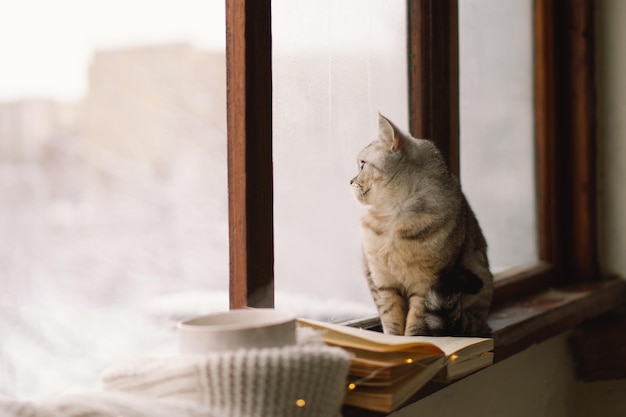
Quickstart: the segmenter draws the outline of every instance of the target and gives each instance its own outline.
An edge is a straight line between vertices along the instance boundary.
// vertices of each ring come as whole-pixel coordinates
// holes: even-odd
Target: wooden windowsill
[[[608,312],[626,303],[626,280],[620,279],[609,280],[570,286],[563,288],[546,290],[497,307],[490,314],[489,322],[492,329],[495,344],[494,353],[494,363],[501,361],[535,344],[573,328],[586,321]],[[345,406],[343,412],[343,417],[381,417],[387,414]],[[444,388],[450,384],[430,383],[405,404],[406,406]]]

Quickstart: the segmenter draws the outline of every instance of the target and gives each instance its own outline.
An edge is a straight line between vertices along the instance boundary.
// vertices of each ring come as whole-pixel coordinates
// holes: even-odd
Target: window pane
[[[7,4],[0,15],[0,206],[0,396],[38,399],[77,390],[98,389],[100,372],[105,365],[130,356],[176,353],[175,322],[183,317],[228,308],[228,271],[224,23],[224,3],[202,0],[136,1],[29,0]]]
[[[495,272],[537,260],[535,175],[533,97],[532,0],[464,0],[459,2],[460,130],[461,177],[464,190],[475,211],[488,241],[490,262]]]
[[[357,173],[356,157],[359,150],[374,139],[376,134],[378,111],[388,116],[400,126],[408,126],[407,101],[406,2],[381,0],[364,2],[360,0],[307,0],[303,1],[275,0],[273,4],[273,88],[274,116],[275,252],[276,304],[278,308],[293,310],[304,316],[336,320],[376,313],[362,272],[359,218],[363,209],[349,191],[349,180]]]

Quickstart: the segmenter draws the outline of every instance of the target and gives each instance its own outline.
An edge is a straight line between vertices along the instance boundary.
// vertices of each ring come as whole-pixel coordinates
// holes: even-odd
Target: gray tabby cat
[[[358,156],[359,172],[350,182],[352,190],[359,202],[369,207],[361,220],[365,272],[385,333],[400,335],[431,335],[486,336],[490,334],[486,319],[491,302],[493,287],[493,278],[489,268],[486,242],[476,218],[460,188],[458,181],[448,170],[441,154],[431,141],[414,138],[402,132],[384,116],[379,115],[379,138],[363,149]]]

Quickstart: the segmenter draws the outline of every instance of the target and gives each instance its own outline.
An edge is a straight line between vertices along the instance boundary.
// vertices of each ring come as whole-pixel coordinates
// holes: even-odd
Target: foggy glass
[[[532,2],[527,0],[464,0],[459,2],[460,134],[460,158],[462,186],[478,218],[489,245],[489,255],[492,271],[497,272],[537,260],[534,127],[533,104],[533,83]]]
[[[357,172],[356,155],[362,148],[376,138],[378,111],[387,116],[399,126],[408,127],[406,5],[403,1],[322,0],[274,0],[272,5],[273,71],[273,120],[275,257],[276,308],[296,307],[298,315],[310,316],[316,311],[325,312],[321,319],[336,321],[376,313],[362,270],[359,219],[363,209],[350,192],[349,181]]]
[[[228,308],[228,242],[226,144],[226,93],[224,3],[192,0],[168,1],[61,1],[38,1],[36,9],[17,1],[3,8],[0,25],[0,194],[0,396],[34,400],[71,392],[98,389],[101,369],[128,357],[177,353],[175,323],[186,317]]]

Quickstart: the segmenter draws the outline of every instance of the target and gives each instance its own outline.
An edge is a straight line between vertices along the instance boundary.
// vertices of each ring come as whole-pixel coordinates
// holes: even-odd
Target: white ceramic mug
[[[178,323],[179,343],[179,349],[182,354],[204,353],[228,350],[257,348],[278,347],[296,343],[296,318],[291,314],[270,309],[244,309],[212,314],[195,318]]]

